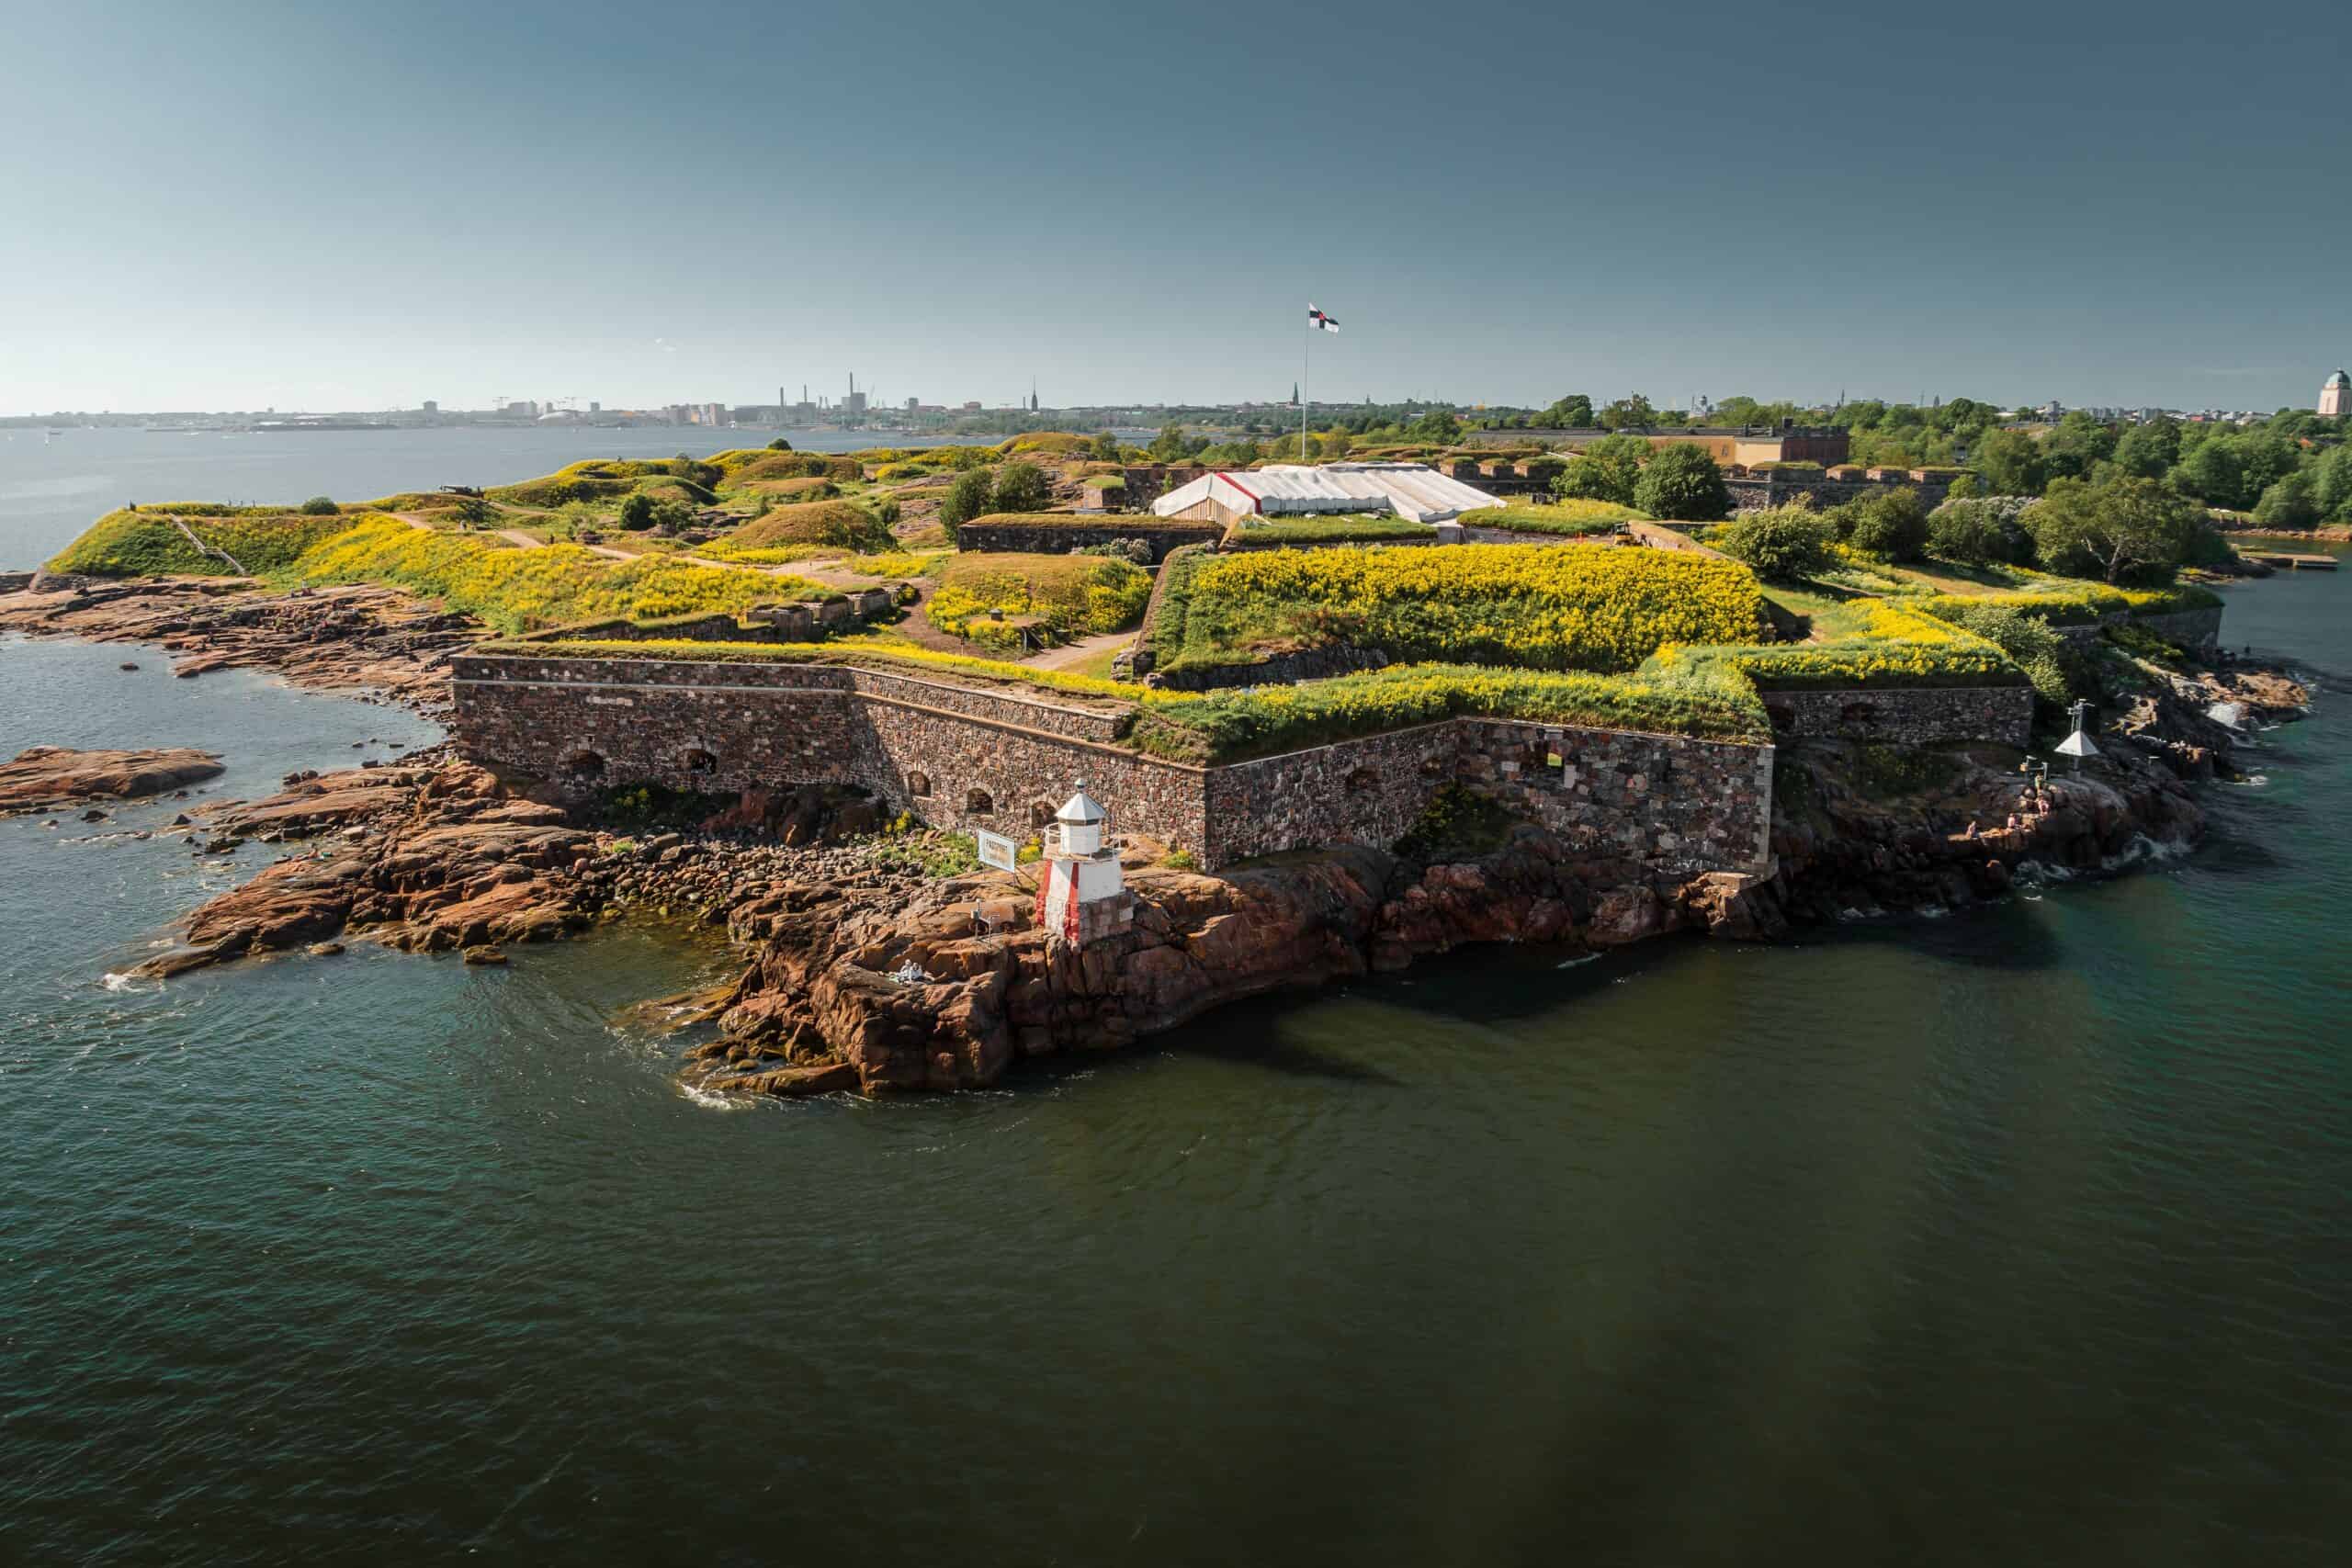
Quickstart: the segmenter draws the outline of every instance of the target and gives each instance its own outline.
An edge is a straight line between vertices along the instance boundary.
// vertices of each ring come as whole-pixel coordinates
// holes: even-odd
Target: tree
[[[329,496],[318,495],[308,499],[302,502],[299,510],[303,515],[334,515],[339,510],[337,505]]]
[[[1656,421],[1657,412],[1645,395],[1637,393],[1613,401],[1600,412],[1598,419],[1601,425],[1612,431],[1630,426],[1646,426]]]
[[[1658,450],[1642,470],[1634,489],[1634,504],[1656,518],[1708,522],[1724,517],[1730,509],[1730,497],[1719,465],[1703,448],[1692,444],[1674,444]]]
[[[991,510],[1001,513],[1032,513],[1044,510],[1049,499],[1048,486],[1041,470],[1028,462],[1012,462],[999,469],[994,487]]]
[[[1787,505],[1743,514],[1707,534],[1707,543],[1751,568],[1759,577],[1796,581],[1826,570],[1833,563],[1834,529],[1827,518],[1802,505]]]
[[[2242,495],[2248,498],[2259,496],[2272,485],[2300,468],[2303,451],[2297,442],[2267,430],[2248,433],[2236,443],[2243,471]]]
[[[951,528],[989,512],[994,492],[994,477],[988,468],[974,468],[960,473],[951,484],[943,499],[939,514],[942,525]]]
[[[2016,519],[2023,508],[2018,498],[1954,498],[1935,508],[1928,516],[1927,549],[1937,559],[1976,565],[1996,562],[2021,562],[2031,558],[2032,541]]]
[[[616,519],[618,527],[626,531],[639,532],[652,528],[655,521],[654,497],[642,492],[633,492],[623,499]]]
[[[1588,428],[1594,423],[1593,403],[1589,396],[1579,393],[1561,398],[1544,411],[1539,422],[1544,427],[1557,429]]]
[[[2254,510],[2256,521],[2267,527],[2296,530],[2312,527],[2322,519],[2318,483],[2312,472],[2301,470],[2282,477],[2264,491]]]
[[[2181,461],[2169,477],[2177,489],[2204,501],[2210,506],[2234,510],[2244,502],[2245,468],[2234,443],[2221,435],[2209,435],[2186,451]]]
[[[2113,461],[2121,471],[2135,478],[2160,479],[2180,459],[2180,426],[2169,418],[2160,418],[2148,423],[2135,426],[2122,433],[2113,451]]]
[[[1576,454],[1552,483],[1552,489],[1560,498],[1599,500],[1631,506],[1642,463],[1650,452],[1649,443],[1638,436],[1612,435],[1600,439]]]
[[[2023,513],[2043,567],[2064,575],[2096,577],[2112,585],[2129,580],[2165,580],[2197,549],[2206,526],[2201,509],[2165,482],[2120,475],[2099,485],[2074,479],[2052,481],[2047,498]]]
[[[723,476],[718,466],[695,458],[687,453],[680,452],[670,464],[671,472],[676,477],[707,491],[713,489]]]
[[[1114,434],[1107,429],[1098,433],[1092,439],[1091,449],[1094,460],[1105,462],[1117,462],[1119,458],[1119,446]]]
[[[1406,434],[1412,440],[1434,444],[1452,444],[1460,438],[1462,423],[1451,410],[1440,409],[1425,413],[1407,427]]]
[[[2042,452],[2045,468],[2052,477],[2082,477],[2091,474],[2099,463],[2112,457],[2118,440],[2115,431],[2079,410],[2065,414],[2043,443]]]
[[[1164,463],[1181,462],[1187,455],[1188,449],[1184,430],[1181,423],[1171,423],[1163,426],[1159,434],[1148,448],[1154,460]]]
[[[1925,550],[1928,536],[1928,519],[1917,491],[1906,485],[1864,498],[1845,508],[1849,520],[1847,538],[1857,549],[1891,560],[1917,559]]]
[[[1972,465],[1993,494],[2039,495],[2047,484],[2047,473],[2039,449],[2031,439],[2019,432],[1989,429],[1973,448]]]
[[[2316,466],[2317,500],[2324,516],[2332,522],[2352,522],[2352,445],[2333,448]]]

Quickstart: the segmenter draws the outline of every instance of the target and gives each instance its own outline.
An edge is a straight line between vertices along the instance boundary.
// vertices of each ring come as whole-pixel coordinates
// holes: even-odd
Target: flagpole
[[[1302,375],[1299,391],[1301,412],[1300,458],[1302,464],[1306,463],[1306,426],[1308,398],[1308,366],[1311,355],[1311,344],[1317,325],[1311,314],[1303,339],[1302,360]]]

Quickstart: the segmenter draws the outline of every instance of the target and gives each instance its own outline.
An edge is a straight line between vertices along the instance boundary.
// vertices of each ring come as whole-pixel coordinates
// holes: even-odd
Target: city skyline
[[[612,6],[469,7],[435,0],[390,13],[116,4],[21,9],[0,74],[0,126],[28,155],[0,173],[12,212],[38,215],[0,258],[0,409],[378,408],[469,402],[525,385],[623,404],[765,396],[783,366],[853,366],[876,389],[960,388],[989,407],[1017,401],[1032,373],[1066,406],[1260,400],[1300,378],[1306,301],[1328,304],[1349,328],[1315,344],[1308,393],[1542,405],[1566,392],[1823,398],[1838,386],[2072,403],[2269,408],[2309,404],[2319,378],[2352,355],[2352,315],[2336,276],[2352,218],[2329,198],[2352,140],[2324,111],[2350,22],[2335,11],[2208,34],[2185,7],[2096,4],[2022,19],[1894,16],[1850,6],[1776,14],[1710,4],[1660,17],[1510,6],[1482,14],[1462,50],[1398,54],[1425,17],[1377,5],[1336,26],[1321,11],[1206,6],[1177,21],[1038,3],[1012,6],[975,36],[924,22],[885,38],[851,7],[706,6],[695,33],[727,49],[647,50],[633,15]],[[399,82],[379,107],[363,89],[324,112],[300,84]],[[2259,76],[2259,99],[2222,102],[2203,85]],[[193,79],[251,89],[188,94]]]

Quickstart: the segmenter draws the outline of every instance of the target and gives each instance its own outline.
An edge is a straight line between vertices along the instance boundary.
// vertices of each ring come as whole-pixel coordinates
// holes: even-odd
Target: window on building
[[[606,769],[605,760],[599,754],[592,750],[582,750],[572,754],[564,763],[564,771],[582,777],[593,778],[603,776]]]
[[[932,793],[932,783],[929,775],[922,772],[914,772],[908,774],[908,789],[911,798],[928,798]]]
[[[1034,829],[1042,829],[1053,820],[1056,808],[1051,803],[1037,800],[1029,807],[1029,826]]]
[[[684,763],[688,773],[706,773],[716,772],[718,765],[718,760],[715,754],[707,750],[697,748],[688,750],[684,755]]]

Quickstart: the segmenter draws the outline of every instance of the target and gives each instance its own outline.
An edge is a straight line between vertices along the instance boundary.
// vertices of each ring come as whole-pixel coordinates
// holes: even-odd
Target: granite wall
[[[637,783],[718,795],[820,781],[857,784],[938,826],[1029,836],[1080,781],[1111,807],[1118,824],[1190,852],[1211,869],[1260,854],[1338,842],[1387,848],[1413,824],[1440,788],[1458,781],[1600,852],[1671,871],[1760,867],[1769,811],[1771,748],[1504,721],[1453,720],[1207,769],[1153,759],[1117,743],[1132,721],[1131,706],[836,664],[572,659],[473,652],[456,660],[454,733],[464,754],[494,767],[540,777],[571,797]]]
[[[2024,749],[2030,737],[2034,694],[2029,685],[2009,686],[1935,689],[1814,691],[1776,691],[1760,694],[1777,736],[1791,739],[1830,739],[1904,745],[1922,745],[1951,742],[1993,742]]]

